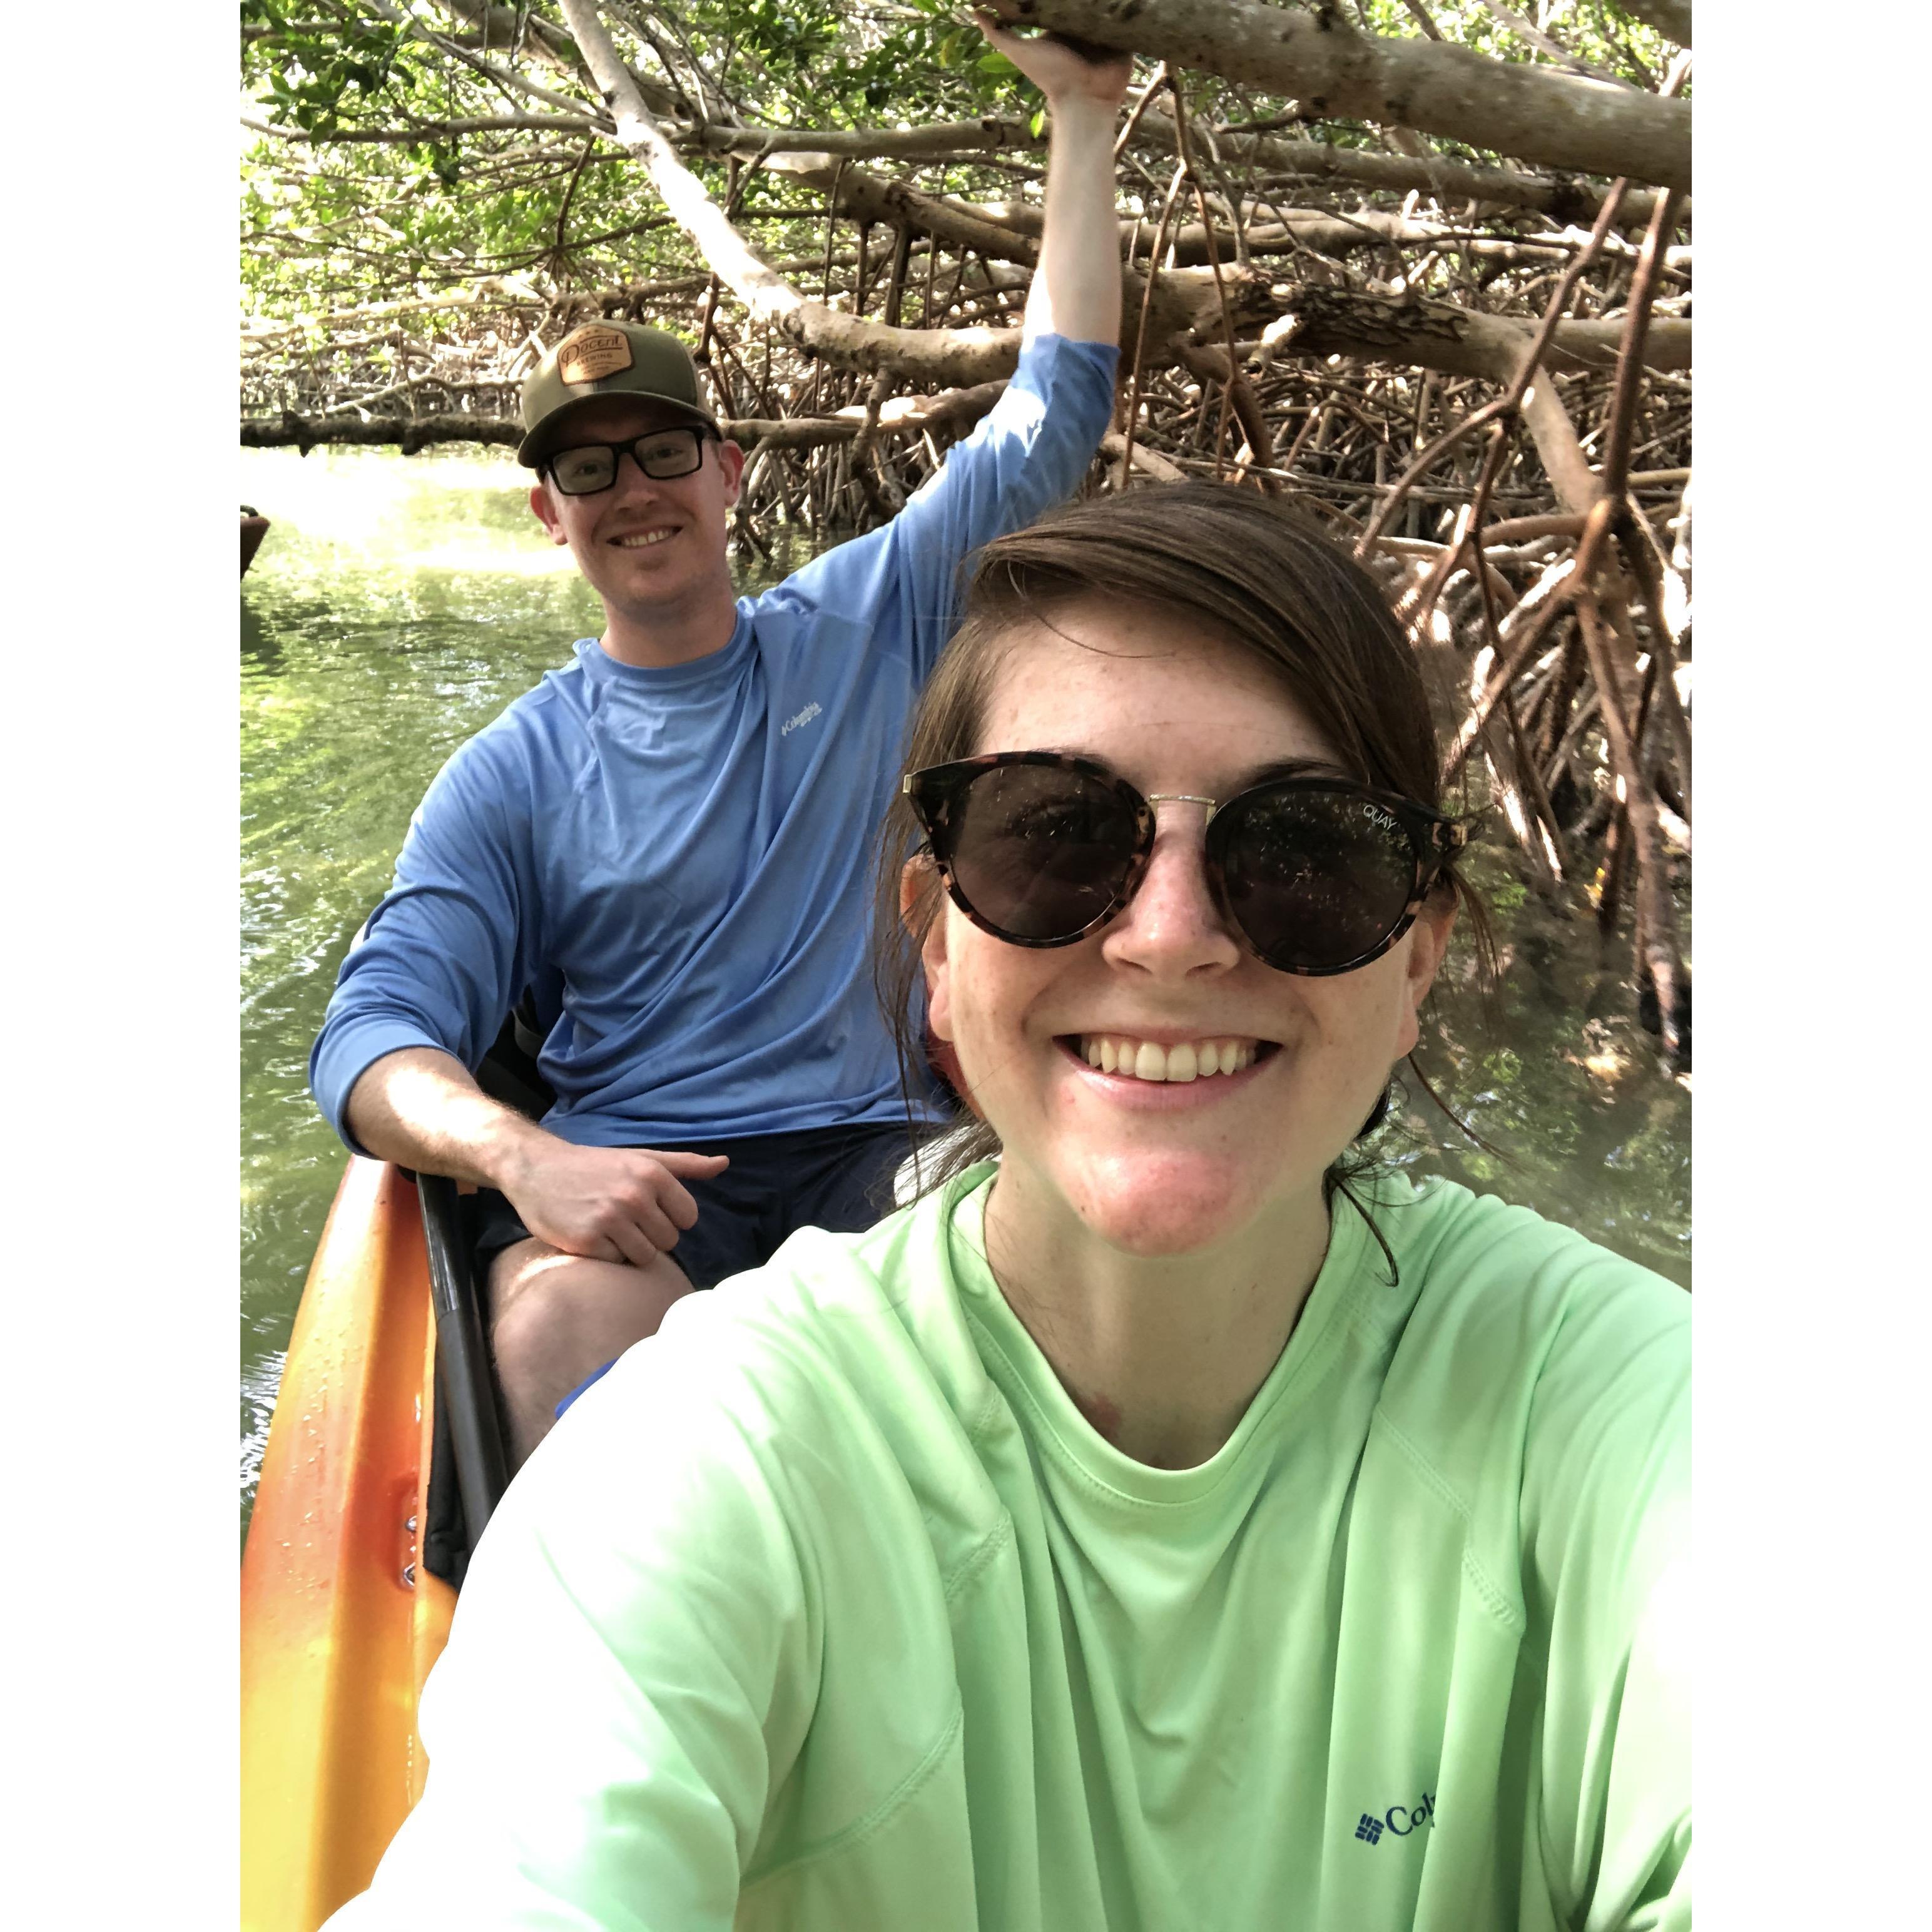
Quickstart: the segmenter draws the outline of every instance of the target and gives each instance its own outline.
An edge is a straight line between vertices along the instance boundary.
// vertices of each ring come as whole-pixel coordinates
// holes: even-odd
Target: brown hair
[[[961,626],[928,682],[914,714],[904,769],[908,772],[977,754],[988,698],[1010,640],[1023,626],[1095,598],[1162,608],[1204,622],[1215,635],[1258,659],[1360,781],[1440,809],[1440,755],[1425,688],[1406,638],[1375,579],[1313,524],[1276,501],[1243,488],[1190,482],[1145,487],[1078,503],[983,547],[973,563]],[[908,1099],[928,1084],[927,1046],[912,1000],[920,971],[920,946],[940,910],[944,889],[933,868],[902,920],[901,869],[922,837],[908,800],[896,794],[882,827],[877,871],[873,956],[875,986],[897,1042]],[[921,1162],[921,1186],[931,1186],[999,1150],[998,1136],[982,1119],[938,1160]],[[1492,971],[1492,951],[1483,908],[1454,864],[1438,881],[1466,910],[1482,970]],[[1346,1155],[1327,1177],[1330,1194],[1366,1162]],[[1362,1141],[1383,1123],[1391,1100],[1387,1090],[1356,1138]]]

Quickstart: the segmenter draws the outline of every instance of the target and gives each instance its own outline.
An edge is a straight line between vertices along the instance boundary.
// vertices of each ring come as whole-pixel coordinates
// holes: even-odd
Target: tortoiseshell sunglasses
[[[1412,922],[1442,868],[1466,842],[1464,826],[1402,796],[1328,778],[1286,778],[1264,782],[1222,802],[1190,794],[1143,794],[1098,764],[1064,754],[1012,751],[935,766],[908,774],[902,781],[952,902],[981,929],[1012,944],[1040,949],[1072,944],[1106,924],[1130,903],[1145,874],[1155,838],[1155,803],[1168,800],[1206,806],[1205,868],[1210,892],[1225,919],[1259,959],[1281,972],[1316,977],[1352,971],[1386,953]]]

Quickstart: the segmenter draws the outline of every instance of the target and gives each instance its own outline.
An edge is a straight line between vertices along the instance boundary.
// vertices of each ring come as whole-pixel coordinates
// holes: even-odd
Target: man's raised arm
[[[1121,278],[1113,151],[1115,124],[1131,73],[1131,56],[1096,49],[1090,52],[1055,36],[1018,34],[1002,25],[992,11],[982,11],[975,16],[987,39],[1046,95],[1051,130],[1041,250],[1025,308],[1024,329],[1029,335],[1053,334],[1079,341],[1118,344],[1121,326]],[[1012,0],[998,0],[1010,17]]]
[[[774,606],[815,609],[904,639],[916,676],[928,674],[956,623],[961,560],[990,539],[1030,523],[1069,497],[1084,475],[1112,416],[1121,316],[1121,266],[1112,142],[1132,68],[1130,56],[1089,53],[1053,36],[1013,34],[985,11],[977,20],[987,38],[1047,95],[1050,138],[1042,244],[1028,295],[1019,365],[1003,398],[889,524],[823,553],[767,596]]]

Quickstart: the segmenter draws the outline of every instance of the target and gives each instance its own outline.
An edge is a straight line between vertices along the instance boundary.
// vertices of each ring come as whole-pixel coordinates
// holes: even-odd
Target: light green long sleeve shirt
[[[1328,1254],[1292,1337],[1232,1436],[1208,1463],[1177,1472],[1135,1463],[1088,1424],[998,1290],[983,1256],[984,1168],[859,1237],[801,1232],[763,1270],[690,1298],[574,1406],[515,1482],[478,1552],[422,1712],[428,1786],[366,1895],[332,1922],[340,1932],[428,1924],[662,1932],[1391,1932],[1688,1927],[1688,1299],[1678,1288],[1533,1214],[1447,1184],[1383,1183],[1374,1214],[1399,1263],[1400,1286],[1355,1210],[1338,1200]]]

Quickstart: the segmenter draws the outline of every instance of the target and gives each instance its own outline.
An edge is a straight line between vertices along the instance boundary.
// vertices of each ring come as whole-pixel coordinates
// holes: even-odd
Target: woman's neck
[[[1023,1177],[1001,1172],[987,1204],[985,1233],[988,1263],[1006,1299],[1074,1401],[1098,1432],[1132,1460],[1159,1468],[1192,1468],[1210,1458],[1229,1438],[1286,1344],[1327,1252],[1330,1216],[1320,1198],[1272,1214],[1208,1249],[1172,1256],[1135,1256],[1098,1239],[1063,1201],[1040,1198]]]

